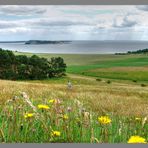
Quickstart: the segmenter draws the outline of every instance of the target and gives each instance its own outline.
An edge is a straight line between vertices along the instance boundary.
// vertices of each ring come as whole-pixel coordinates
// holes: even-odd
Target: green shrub
[[[141,84],[141,87],[146,87],[146,84]]]
[[[109,80],[108,79],[106,83],[109,84],[112,82]]]
[[[96,78],[96,81],[102,81],[102,79],[98,78]]]

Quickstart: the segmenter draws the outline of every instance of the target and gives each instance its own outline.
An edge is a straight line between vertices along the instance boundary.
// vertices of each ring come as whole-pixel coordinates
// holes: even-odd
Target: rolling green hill
[[[139,54],[133,55],[135,54],[130,55],[126,55],[102,54],[93,54],[89,55],[79,54],[36,54],[39,56],[47,58],[56,57],[60,56],[64,59],[68,67],[67,68],[67,73],[84,75],[86,76],[90,76],[102,78],[112,79],[123,80],[142,81],[148,82],[148,57],[147,55]],[[33,54],[29,53],[25,53],[27,56],[31,56]],[[24,54],[24,53],[20,53],[16,52],[15,54]]]

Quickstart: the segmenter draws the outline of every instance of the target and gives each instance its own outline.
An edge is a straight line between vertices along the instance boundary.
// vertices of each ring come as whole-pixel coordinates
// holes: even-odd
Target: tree
[[[14,65],[13,64],[15,60],[15,56],[12,51],[4,50],[0,49],[0,78],[5,79],[11,79],[12,77],[12,80],[15,76],[14,67],[13,67]]]
[[[39,58],[38,56],[34,55],[30,58],[30,60],[29,64],[31,65],[31,73],[30,78],[33,79],[44,79],[48,77],[48,71],[50,67],[49,66],[48,60],[44,58]]]
[[[64,75],[66,71],[66,65],[61,57],[51,58],[51,60],[49,61],[45,58],[41,58],[36,55],[30,56],[32,57],[28,57],[25,55],[21,55],[15,56],[12,51],[4,50],[0,49],[0,78],[3,79],[10,79],[14,80],[19,79],[45,79],[55,77],[60,77]]]
[[[18,74],[17,72],[17,78],[20,79],[29,79],[29,75],[30,73],[28,65],[23,64],[19,64],[21,65],[18,65],[17,70]]]
[[[5,51],[1,49],[0,50],[0,67],[3,68],[7,68],[11,66],[11,58],[9,54],[9,51]]]
[[[66,63],[65,65],[63,58],[59,57],[54,57],[50,59],[52,60],[48,63],[50,64],[49,77],[54,77],[52,76],[59,77],[65,75],[67,65],[66,67]]]

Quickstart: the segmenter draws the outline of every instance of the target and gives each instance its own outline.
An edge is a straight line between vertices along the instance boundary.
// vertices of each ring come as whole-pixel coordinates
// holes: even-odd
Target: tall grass
[[[0,109],[1,113],[0,120],[0,142],[9,143],[17,142],[18,143],[82,143],[127,143],[130,137],[136,135],[143,137],[148,141],[148,130],[147,109],[148,105],[147,98],[148,96],[147,91],[147,87],[133,86],[120,86],[111,83],[110,85],[102,82],[97,82],[92,85],[75,85],[72,90],[67,90],[66,85],[60,84],[53,84],[27,83],[23,82],[1,81],[0,90],[1,88],[0,96],[1,102]],[[102,124],[97,118],[103,116],[108,116],[112,121],[108,124]],[[38,109],[39,104],[47,105],[50,109]],[[25,117],[26,113],[34,114],[33,116],[27,118]],[[60,132],[60,135],[54,135],[54,131]],[[24,91],[28,93],[22,96],[20,93]]]

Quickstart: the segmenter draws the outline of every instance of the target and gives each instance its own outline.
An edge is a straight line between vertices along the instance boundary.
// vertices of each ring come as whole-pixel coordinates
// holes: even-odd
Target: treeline
[[[64,75],[65,75],[66,69],[66,65],[61,57],[54,57],[49,60],[48,60],[45,58],[41,58],[36,55],[30,56],[32,57],[28,57],[25,55],[14,55],[14,53],[13,52],[8,50],[4,50],[0,48],[0,79],[8,79],[12,80],[25,79],[29,79],[33,80],[38,79],[43,79],[55,77],[60,77]]]
[[[142,49],[135,51],[129,51],[126,53],[114,53],[117,55],[121,55],[134,54],[148,54],[148,48],[144,49]]]
[[[133,51],[128,51],[127,54],[148,54],[148,49],[139,49],[141,50]]]

